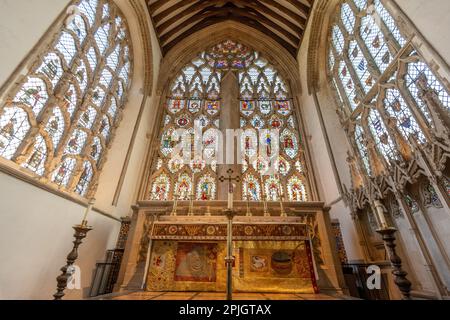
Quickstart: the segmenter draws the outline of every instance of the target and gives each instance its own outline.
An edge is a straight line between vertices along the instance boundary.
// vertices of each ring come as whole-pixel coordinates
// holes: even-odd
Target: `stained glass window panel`
[[[397,159],[398,155],[397,151],[392,139],[387,130],[384,123],[377,110],[371,110],[369,114],[369,126],[377,146],[381,153],[386,159],[388,161]]]
[[[387,89],[386,91],[385,106],[391,117],[395,118],[397,122],[397,126],[404,137],[408,141],[409,136],[413,136],[417,138],[423,144],[426,140],[422,130],[418,124],[412,113],[398,90],[394,89]]]

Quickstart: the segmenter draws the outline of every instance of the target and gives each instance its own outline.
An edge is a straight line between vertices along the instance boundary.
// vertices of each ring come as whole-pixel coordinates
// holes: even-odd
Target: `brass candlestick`
[[[178,197],[175,193],[174,196],[174,202],[173,209],[171,213],[171,216],[177,216],[177,209]]]
[[[66,289],[68,281],[71,276],[68,272],[68,268],[74,264],[78,257],[78,248],[82,242],[82,240],[86,237],[88,232],[93,229],[91,227],[87,226],[87,222],[84,218],[81,225],[76,225],[72,227],[75,231],[73,245],[72,251],[68,254],[67,259],[66,265],[61,268],[62,273],[56,278],[57,282],[57,291],[53,296],[55,300],[61,300],[64,295],[65,295],[64,290]]]
[[[233,242],[232,227],[233,227],[232,223],[233,219],[236,214],[235,210],[229,209],[225,210],[225,214],[228,220],[227,229],[227,255],[225,261],[227,268],[227,292],[226,290],[227,296],[227,300],[232,300],[232,270],[234,261],[233,250]]]
[[[270,213],[268,211],[267,198],[264,189],[264,181],[262,173],[260,173],[261,185],[261,193],[263,202],[264,214],[263,212],[264,217],[269,217],[270,215]]]
[[[396,248],[395,239],[395,233],[397,229],[390,227],[379,229],[375,231],[381,235],[386,247],[393,270],[392,273],[394,277],[394,281],[397,286],[401,292],[403,296],[403,300],[411,300],[410,294],[411,288],[411,282],[406,278],[407,272],[402,269],[402,262],[401,258],[397,254],[395,248]]]
[[[279,197],[280,209],[280,216],[283,217],[287,217],[287,215],[285,211],[284,212],[283,198],[283,194],[282,189],[280,176],[278,174],[276,177],[278,181],[278,185],[277,192]]]
[[[194,216],[194,194],[191,194],[190,197],[189,207],[188,216]]]

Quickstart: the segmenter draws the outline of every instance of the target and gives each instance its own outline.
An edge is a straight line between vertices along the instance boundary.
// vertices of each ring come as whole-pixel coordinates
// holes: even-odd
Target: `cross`
[[[231,169],[228,169],[227,171],[228,177],[221,176],[219,179],[219,181],[223,183],[226,179],[228,181],[228,185],[229,193],[233,193],[233,188],[231,182],[234,181],[238,183],[240,182],[240,176],[232,177],[232,174],[235,172]]]

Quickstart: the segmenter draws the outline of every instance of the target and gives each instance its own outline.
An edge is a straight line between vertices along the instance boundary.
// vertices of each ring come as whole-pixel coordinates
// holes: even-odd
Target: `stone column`
[[[224,164],[219,164],[217,172],[218,177],[223,176],[228,177],[227,170],[231,168],[234,172],[232,176],[241,175],[241,166],[237,164],[236,148],[237,146],[235,142],[234,147],[234,151],[231,155],[227,150],[227,139],[231,139],[231,136],[227,138],[226,131],[228,129],[240,129],[239,90],[239,83],[236,74],[232,71],[228,71],[223,78],[221,86],[221,94],[222,98],[221,102],[220,123],[220,129],[223,135],[223,153]],[[221,183],[219,182],[217,190],[218,192],[218,200],[227,200],[228,186],[227,182]],[[234,200],[241,200],[241,183],[236,183],[235,195]],[[231,162],[235,164],[225,164]]]

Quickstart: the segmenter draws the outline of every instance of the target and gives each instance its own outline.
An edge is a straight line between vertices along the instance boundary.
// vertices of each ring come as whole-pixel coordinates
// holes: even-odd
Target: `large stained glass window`
[[[51,44],[30,67],[26,76],[21,77],[17,86],[6,92],[0,108],[0,156],[21,166],[29,173],[41,177],[42,181],[53,184],[68,192],[74,192],[84,197],[90,197],[96,180],[103,165],[106,151],[110,145],[114,129],[117,125],[126,99],[132,66],[132,56],[127,24],[116,5],[106,0],[83,0],[74,2],[75,13],[67,17]]]
[[[339,107],[344,109],[340,115],[348,114],[348,119],[341,119],[352,127],[346,132],[355,132],[350,138],[363,168],[369,176],[373,174],[366,144],[371,141],[379,155],[385,159],[388,166],[402,158],[398,143],[401,139],[412,147],[417,144],[423,145],[429,142],[429,130],[435,126],[432,112],[420,93],[425,87],[434,91],[443,109],[448,109],[450,105],[449,95],[447,89],[409,41],[381,0],[345,0],[337,9],[333,26],[330,31],[330,47],[328,57],[328,68]],[[357,119],[357,121],[345,121],[349,119]]]
[[[184,67],[175,77],[169,88],[162,121],[162,128],[154,168],[149,182],[147,198],[157,200],[187,199],[193,198],[200,201],[216,200],[218,183],[217,170],[218,164],[215,156],[222,145],[221,137],[217,130],[221,130],[220,121],[223,95],[231,94],[222,90],[222,80],[227,72],[235,72],[240,92],[235,102],[240,111],[240,126],[234,129],[242,129],[241,145],[244,156],[242,184],[242,198],[260,202],[265,194],[269,200],[276,200],[283,196],[286,201],[308,201],[308,187],[304,163],[302,139],[298,131],[298,124],[287,83],[275,68],[263,56],[246,46],[231,40],[227,40],[216,45],[201,53]],[[274,161],[275,171],[271,176],[261,170],[261,165],[255,157],[258,153],[260,144],[268,157],[275,156],[277,149],[280,153]],[[176,148],[180,144],[190,143],[192,151],[200,149],[202,157],[193,156],[194,153],[189,154],[190,163],[186,163],[185,156],[188,151],[186,147],[181,151]],[[167,193],[161,193],[163,197],[156,196],[153,191],[168,176],[171,183],[162,183],[172,189]],[[198,127],[202,132],[202,140],[196,141],[194,132]],[[274,136],[268,129],[278,129],[278,137]],[[279,139],[279,148],[274,146]],[[211,161],[205,159],[216,159]]]

